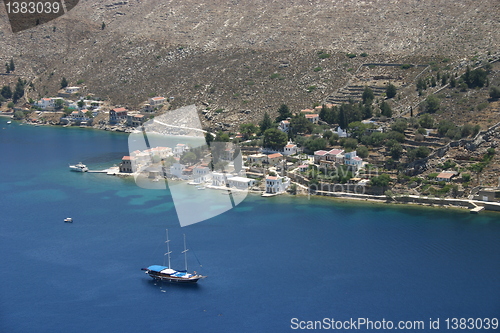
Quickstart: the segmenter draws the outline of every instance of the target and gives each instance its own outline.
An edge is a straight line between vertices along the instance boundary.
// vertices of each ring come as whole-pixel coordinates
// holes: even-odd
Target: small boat
[[[71,171],[80,172],[87,172],[88,170],[87,166],[80,162],[78,164],[74,165],[70,165],[69,167]]]
[[[206,278],[206,276],[203,276],[194,272],[194,274],[188,273],[187,260],[187,255],[188,249],[186,249],[186,239],[184,234],[184,249],[183,253],[185,258],[185,270],[175,270],[171,268],[170,257],[171,252],[169,245],[170,240],[168,238],[168,228],[166,231],[166,238],[167,252],[163,255],[168,257],[168,266],[165,266],[165,262],[161,265],[153,265],[146,268],[142,268],[143,271],[155,280],[168,282],[186,284],[197,283],[201,279]]]
[[[7,121],[7,124],[11,124],[13,122],[11,121]]]
[[[70,217],[66,218],[64,220],[65,223],[72,223],[73,221],[74,220]]]

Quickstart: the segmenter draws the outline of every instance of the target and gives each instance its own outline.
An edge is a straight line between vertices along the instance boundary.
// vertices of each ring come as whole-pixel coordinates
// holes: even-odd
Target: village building
[[[297,154],[298,150],[297,145],[293,144],[290,143],[285,146],[283,151],[283,155],[287,155],[285,156]]]
[[[149,103],[152,107],[156,107],[164,105],[166,101],[165,97],[153,97],[149,99]]]
[[[170,167],[170,174],[178,178],[183,178],[183,171],[185,168],[185,164],[175,163]]]
[[[288,177],[272,176],[267,176],[266,178],[266,182],[265,193],[272,194],[277,194],[284,193],[287,189],[290,184],[290,180]]]
[[[288,133],[290,128],[290,122],[287,120],[283,120],[279,122],[278,129],[283,132]]]
[[[271,165],[275,165],[281,162],[283,155],[280,153],[275,153],[273,154],[267,155],[267,159],[269,164]]]
[[[328,151],[323,150],[319,150],[314,152],[314,162],[315,164],[319,164],[320,161],[326,159],[326,153],[327,155]]]
[[[340,164],[343,164],[344,162],[344,154],[343,156],[344,150],[337,149],[333,149],[329,151],[328,152],[325,156],[325,160],[333,162]]]
[[[132,112],[127,114],[127,126],[136,127],[141,126],[144,122],[146,119],[144,115],[140,114],[137,112]]]
[[[112,109],[109,113],[109,123],[111,124],[115,124],[124,121],[126,121],[128,112],[127,109],[123,108],[114,108],[116,109]]]
[[[319,120],[319,115],[317,114],[306,114],[305,117],[314,124],[317,124]]]
[[[268,155],[267,155],[259,153],[257,154],[248,155],[247,160],[248,163],[251,164],[261,164],[265,162],[266,164],[268,161]]]
[[[242,190],[246,190],[254,186],[255,184],[255,180],[249,178],[236,176],[227,179],[227,184],[228,182],[229,187],[234,188],[232,187]]]
[[[215,186],[226,186],[227,183],[226,183],[228,179],[232,177],[233,176],[225,173],[215,172],[213,172],[212,175],[212,185]]]
[[[361,158],[356,155],[356,151],[351,151],[353,152],[345,153],[344,156],[344,164],[348,166],[352,169],[356,171],[360,169],[362,167],[363,161]]]
[[[133,171],[133,165],[132,165],[135,158],[131,156],[123,156],[122,161],[119,166],[119,172],[124,173],[132,173]]]
[[[65,92],[69,94],[74,94],[79,92],[81,88],[79,87],[73,86],[75,87],[67,87],[65,88]]]
[[[189,148],[186,144],[182,144],[180,143],[176,145],[173,150],[173,154],[178,157],[182,155],[185,152],[189,150]]]
[[[208,182],[211,178],[211,171],[209,167],[205,164],[203,164],[196,166],[193,170],[193,174],[194,182],[201,183]]]
[[[437,181],[442,181],[449,182],[453,179],[452,178],[458,175],[458,172],[454,171],[443,171],[437,175],[436,180]]]

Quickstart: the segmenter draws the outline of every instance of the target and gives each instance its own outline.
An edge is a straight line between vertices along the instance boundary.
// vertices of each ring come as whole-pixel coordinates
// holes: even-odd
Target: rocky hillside
[[[191,0],[168,1],[160,0],[80,0],[79,4],[65,16],[41,26],[15,34],[11,32],[4,9],[0,5],[0,60],[8,61],[13,57],[17,69],[11,76],[0,75],[0,84],[14,83],[19,75],[34,84],[27,96],[34,98],[55,94],[64,75],[72,85],[85,85],[87,92],[133,108],[153,94],[175,97],[173,107],[193,103],[208,106],[221,121],[255,121],[265,109],[274,112],[281,103],[286,103],[294,109],[309,107],[346,85],[351,78],[351,72],[364,62],[427,63],[436,57],[448,57],[454,60],[471,57],[476,53],[497,53],[500,39],[500,3],[496,0],[475,1],[467,0],[458,2],[449,0],[423,1],[416,0],[330,1],[295,0],[265,1],[256,0],[234,1],[207,0],[202,2]],[[359,55],[349,59],[346,53]],[[364,51],[369,57],[359,57]]]

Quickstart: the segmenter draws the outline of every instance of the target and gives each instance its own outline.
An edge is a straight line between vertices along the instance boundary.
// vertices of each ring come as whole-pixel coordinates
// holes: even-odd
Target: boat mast
[[[166,242],[167,251],[164,255],[164,260],[163,264],[165,267],[165,256],[169,257],[168,258],[168,268],[171,268],[170,256],[171,252],[169,247],[169,243],[170,241],[168,235],[168,229],[166,229],[166,239],[165,244]]]
[[[184,251],[181,253],[184,253],[185,259],[185,267],[186,273],[188,269],[187,262],[187,255],[188,249],[186,249],[186,237],[184,233],[183,237],[184,235]]]

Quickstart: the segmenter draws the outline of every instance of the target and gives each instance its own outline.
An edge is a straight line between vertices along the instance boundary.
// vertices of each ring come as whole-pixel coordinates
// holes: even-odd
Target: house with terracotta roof
[[[132,127],[136,127],[140,126],[145,122],[146,118],[144,115],[138,113],[138,112],[134,112],[132,113],[128,113],[127,116],[127,125]]]
[[[458,172],[454,171],[442,171],[441,174],[440,172],[436,178],[436,181],[442,181],[449,182],[453,179],[452,178],[458,175]]]
[[[353,152],[345,153],[344,156],[344,164],[355,170],[357,170],[361,168],[363,163],[363,160],[359,157],[356,155],[356,151],[351,151]]]
[[[312,122],[312,123],[317,124],[319,120],[319,115],[317,114],[307,114],[305,115],[306,119],[307,119]]]
[[[305,114],[315,113],[314,112],[316,111],[313,109],[304,109],[300,111],[300,113]]]
[[[334,162],[339,164],[343,164],[344,162],[344,154],[343,156],[344,150],[338,149],[333,149],[329,151],[328,152],[325,156],[325,160]]]
[[[119,172],[124,173],[132,173],[133,171],[133,166],[132,164],[135,159],[133,156],[123,156],[122,159],[122,161],[119,166]]]
[[[297,145],[290,143],[284,147],[283,155],[289,156],[287,155],[292,155],[296,154],[298,150]]]
[[[273,165],[280,163],[283,157],[284,156],[280,153],[276,153],[268,155],[267,156],[268,164]]]
[[[109,112],[109,120],[110,124],[115,124],[124,121],[126,121],[128,112],[128,110],[122,107],[121,108],[117,108],[113,109]]]
[[[319,150],[314,152],[314,163],[317,164],[322,160],[326,159],[326,154],[328,154],[328,151],[323,150]]]
[[[263,154],[261,153],[259,153],[257,154],[248,155],[247,158],[247,162],[250,164],[261,164],[264,162],[268,163],[268,155]]]
[[[158,96],[159,97],[153,97],[149,99],[149,104],[154,107],[156,106],[160,106],[165,104],[167,98]]]
[[[288,177],[272,176],[267,176],[266,179],[265,193],[272,194],[278,194],[283,193],[286,191],[290,184],[290,180]]]

